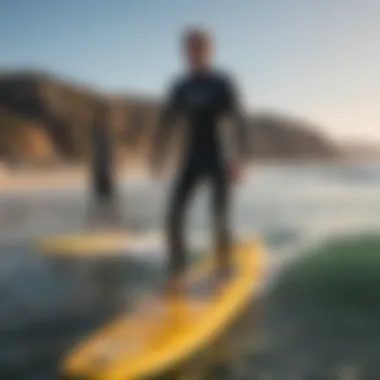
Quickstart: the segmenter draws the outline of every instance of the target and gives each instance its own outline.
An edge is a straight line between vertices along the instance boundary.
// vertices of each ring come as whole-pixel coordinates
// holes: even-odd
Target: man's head
[[[203,29],[199,28],[191,28],[186,31],[184,35],[184,39],[183,43],[187,61],[187,63],[192,71],[204,71],[209,69],[211,64],[212,59],[213,47],[213,42],[210,33]]]

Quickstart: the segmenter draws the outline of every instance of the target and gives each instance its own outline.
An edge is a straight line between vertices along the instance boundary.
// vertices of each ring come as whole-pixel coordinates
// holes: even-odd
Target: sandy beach
[[[14,170],[0,169],[0,193],[24,190],[33,190],[60,189],[86,186],[89,176],[88,169],[84,166],[74,166],[42,169],[18,169]],[[118,168],[117,175],[117,179],[129,179],[127,178],[140,179],[146,177],[147,171],[140,167],[136,166],[129,166],[125,165]]]

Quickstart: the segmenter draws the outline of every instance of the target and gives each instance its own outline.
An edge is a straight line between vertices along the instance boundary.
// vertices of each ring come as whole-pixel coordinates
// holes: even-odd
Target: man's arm
[[[160,112],[157,130],[153,138],[153,149],[152,153],[151,160],[152,167],[160,169],[163,163],[164,155],[170,135],[178,116],[180,112],[180,88],[178,84],[175,84],[169,92],[169,95],[164,103]]]
[[[240,160],[245,161],[249,159],[250,153],[249,133],[246,116],[244,112],[240,95],[236,85],[231,81],[229,80],[226,85],[227,103],[227,112],[231,119],[232,123],[232,132],[234,136],[236,143],[239,155]]]

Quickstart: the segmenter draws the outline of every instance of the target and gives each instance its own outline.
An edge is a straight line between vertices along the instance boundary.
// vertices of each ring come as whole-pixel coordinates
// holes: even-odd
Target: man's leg
[[[104,222],[111,226],[116,227],[121,227],[121,219],[120,200],[118,194],[115,189],[113,181],[110,179],[105,189],[104,198]]]
[[[119,217],[118,210],[118,206],[116,196],[114,189],[112,179],[106,175],[102,175],[97,178],[95,178],[93,188],[93,203],[92,207],[89,211],[89,217],[90,223],[94,226],[108,226],[112,225],[116,226],[120,222]]]
[[[230,185],[228,179],[227,167],[221,163],[218,163],[210,172],[212,184],[213,196],[213,203],[212,201],[213,211],[214,229],[216,245],[216,253],[218,257],[218,263],[217,272],[223,276],[230,272],[232,265],[232,233],[230,227],[230,217],[229,213],[230,199]]]
[[[186,257],[186,252],[184,232],[185,223],[186,209],[196,183],[199,178],[198,170],[190,164],[188,164],[179,176],[179,178],[173,190],[173,194],[170,201],[169,210],[167,230],[169,262],[169,274],[171,278],[179,278],[185,271],[187,262]]]

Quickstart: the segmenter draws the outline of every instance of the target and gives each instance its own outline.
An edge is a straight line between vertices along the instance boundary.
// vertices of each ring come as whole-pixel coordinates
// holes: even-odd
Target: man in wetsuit
[[[92,187],[94,204],[91,210],[95,215],[90,215],[90,224],[114,223],[117,217],[115,207],[115,196],[114,180],[113,176],[114,172],[113,166],[112,147],[110,139],[110,134],[107,127],[107,109],[100,101],[95,112],[92,133]]]
[[[168,218],[168,245],[170,265],[170,275],[175,288],[181,287],[181,279],[186,266],[186,257],[183,232],[185,211],[196,184],[205,179],[211,185],[213,200],[213,214],[218,262],[217,272],[223,276],[229,273],[231,262],[231,235],[228,212],[229,204],[229,194],[231,179],[237,179],[240,170],[240,166],[227,161],[220,136],[220,126],[222,119],[226,116],[231,117],[232,123],[233,135],[238,146],[240,163],[247,158],[248,152],[246,126],[243,119],[238,96],[234,85],[227,75],[214,71],[212,67],[212,40],[206,31],[198,29],[192,29],[185,34],[184,45],[189,71],[186,75],[175,82],[169,92],[169,96],[164,105],[162,117],[154,144],[152,163],[156,175],[162,169],[163,161],[162,155],[165,150],[169,132],[175,125],[179,117],[183,117],[187,123],[187,133],[181,168],[172,194]]]

